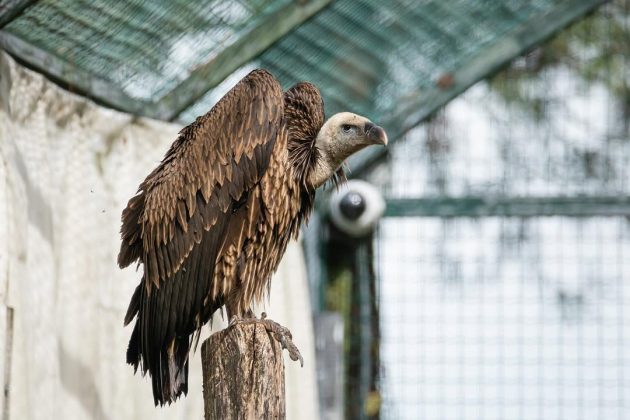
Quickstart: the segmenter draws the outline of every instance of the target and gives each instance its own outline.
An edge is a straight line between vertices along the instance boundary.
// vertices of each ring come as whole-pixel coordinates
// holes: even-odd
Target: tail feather
[[[188,387],[189,353],[194,341],[199,339],[201,325],[211,318],[213,313],[223,305],[223,299],[219,298],[214,304],[204,306],[201,311],[202,322],[198,325],[180,326],[164,338],[156,337],[156,324],[150,321],[157,319],[153,312],[158,309],[148,297],[143,281],[135,291],[130,303],[125,320],[125,325],[137,318],[130,338],[126,354],[126,360],[137,372],[139,367],[143,377],[148,373],[151,379],[154,401],[155,405],[171,404],[183,394],[187,395]]]
[[[136,288],[133,294],[125,316],[124,321],[124,326],[127,326],[133,319],[138,312],[139,312],[141,300],[141,294],[143,283],[140,283]]]
[[[130,339],[126,355],[127,363],[134,367],[135,373],[140,365],[143,376],[148,373],[151,378],[155,405],[159,405],[170,404],[183,394],[186,395],[188,390],[188,355],[190,347],[190,337],[178,337],[173,339],[170,345],[160,349],[159,354],[158,363],[154,364],[147,364],[143,355],[140,337],[140,322],[137,321]]]
[[[134,367],[134,373],[137,372],[138,367],[140,363],[140,323],[137,321],[133,330],[128,346],[126,356],[126,362]]]
[[[159,367],[156,372],[149,367],[149,372],[152,379],[153,396],[155,405],[171,404],[183,394],[186,395],[188,390],[188,354],[190,346],[190,339],[186,337],[184,338],[174,338],[170,345],[160,351],[159,360]]]
[[[188,372],[188,358],[190,347],[190,339],[174,339],[173,341],[172,352],[169,352],[168,357],[168,369],[170,389],[170,394],[175,396],[176,399],[182,392],[186,396],[188,388],[187,386]]]

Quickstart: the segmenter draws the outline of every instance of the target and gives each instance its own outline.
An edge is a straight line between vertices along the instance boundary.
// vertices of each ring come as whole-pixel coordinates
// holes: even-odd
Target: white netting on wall
[[[41,76],[21,67],[0,51],[0,304],[0,339],[0,375],[10,386],[8,406],[11,419],[203,419],[200,354],[192,355],[189,396],[169,407],[158,409],[153,407],[150,382],[134,375],[124,359],[131,328],[122,328],[123,315],[140,275],[132,269],[119,270],[115,262],[119,244],[120,213],[142,179],[158,163],[177,134],[179,126],[138,118],[103,108],[59,88]],[[293,243],[273,281],[271,304],[267,307],[270,317],[290,327],[306,361],[304,369],[287,359],[287,411],[289,418],[317,418],[317,410],[312,327],[303,259],[299,247]],[[9,320],[7,308],[12,308],[13,322]]]

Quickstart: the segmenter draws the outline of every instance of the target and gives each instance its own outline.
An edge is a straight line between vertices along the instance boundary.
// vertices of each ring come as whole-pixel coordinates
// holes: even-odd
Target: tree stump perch
[[[205,420],[244,419],[285,419],[285,378],[281,344],[268,333],[264,325],[258,322],[249,322],[236,324],[215,333],[203,342],[201,351],[203,374],[203,389]]]

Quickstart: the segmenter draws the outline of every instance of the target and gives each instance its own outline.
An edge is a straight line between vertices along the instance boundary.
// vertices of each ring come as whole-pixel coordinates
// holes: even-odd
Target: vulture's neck
[[[326,183],[332,177],[343,161],[339,162],[336,166],[327,156],[326,157],[323,151],[320,151],[320,155],[309,175],[309,183],[314,190]]]
[[[344,160],[352,154],[355,150],[345,150],[339,141],[331,136],[328,128],[325,124],[319,132],[315,143],[318,148],[318,158],[312,168],[308,177],[308,183],[315,189],[321,186],[331,179],[344,162]]]

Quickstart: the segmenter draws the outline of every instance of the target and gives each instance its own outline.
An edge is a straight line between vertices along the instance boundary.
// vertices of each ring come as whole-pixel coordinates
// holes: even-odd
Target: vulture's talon
[[[296,361],[299,360],[302,368],[304,363],[299,350],[296,345],[292,341],[292,335],[289,329],[281,325],[276,322],[266,318],[266,313],[262,312],[260,321],[265,327],[268,333],[281,344],[281,348],[287,350],[292,361]]]

